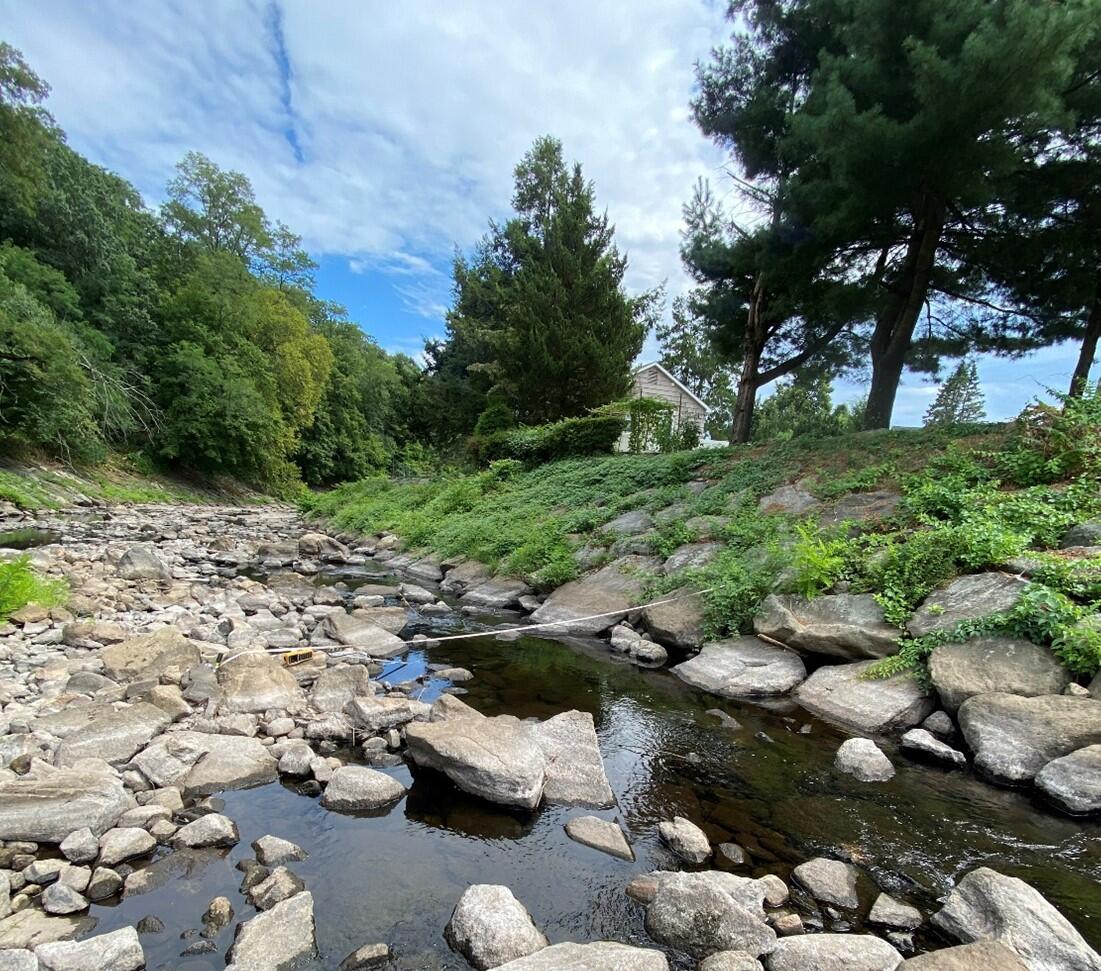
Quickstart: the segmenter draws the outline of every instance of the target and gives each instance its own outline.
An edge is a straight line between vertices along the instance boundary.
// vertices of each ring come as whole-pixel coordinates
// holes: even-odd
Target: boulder
[[[993,940],[982,940],[974,943],[932,951],[904,961],[900,971],[1029,971],[1028,966],[1022,962],[1020,957],[1000,942]]]
[[[721,951],[711,955],[700,963],[698,971],[762,971],[762,966],[756,958],[744,951]]]
[[[373,657],[390,658],[402,653],[406,650],[406,644],[394,633],[364,617],[338,611],[327,615],[321,626],[325,634],[341,644],[364,651]]]
[[[697,656],[672,668],[672,672],[682,680],[693,686],[720,696],[733,699],[781,695],[791,690],[807,678],[803,660],[794,652],[771,645],[753,636],[742,636],[704,645]]]
[[[466,605],[491,609],[504,609],[517,607],[521,598],[527,596],[532,592],[530,587],[520,579],[501,576],[497,576],[483,582],[467,590],[461,598],[461,602]]]
[[[765,514],[785,514],[797,516],[802,516],[817,509],[821,504],[819,500],[808,492],[802,483],[782,485],[771,493],[761,498],[758,504],[759,511]]]
[[[852,730],[874,734],[881,734],[918,725],[935,707],[931,693],[909,674],[900,674],[884,679],[864,679],[863,675],[876,661],[866,661],[821,667],[795,689],[794,696],[801,706],[812,714]]]
[[[705,604],[696,587],[682,587],[664,595],[659,599],[673,601],[646,607],[641,612],[641,623],[654,639],[664,645],[688,651],[699,649],[703,641],[703,626],[705,618]]]
[[[113,826],[124,812],[135,804],[118,777],[112,773],[73,768],[60,770],[38,777],[21,777],[9,782],[0,782],[0,840],[27,840],[46,843],[60,843],[76,830],[87,827],[96,835],[102,834]]]
[[[460,716],[451,716],[428,722],[411,722],[405,731],[409,754],[416,764],[442,772],[460,789],[493,802],[532,810],[539,804],[545,783],[546,760],[532,727],[511,716],[486,717],[468,707]]]
[[[427,706],[423,703],[404,697],[389,696],[385,697],[363,695],[355,698],[349,705],[348,713],[354,725],[358,728],[367,730],[372,734],[404,725],[418,717]]]
[[[658,828],[660,838],[676,855],[687,862],[697,864],[706,861],[711,855],[712,850],[706,834],[696,825],[684,817],[676,816],[674,820],[661,822]]]
[[[344,559],[348,553],[347,548],[336,540],[324,534],[315,532],[308,532],[299,537],[297,548],[298,553],[305,557],[316,559]]]
[[[1065,549],[1080,547],[1092,547],[1101,546],[1101,519],[1095,519],[1072,526],[1065,532],[1060,545]]]
[[[835,756],[835,768],[839,771],[851,775],[863,782],[880,782],[890,780],[895,774],[895,769],[888,758],[872,740],[864,738],[851,738],[842,743]]]
[[[41,967],[33,951],[25,949],[7,949],[0,952],[0,971],[40,971]]]
[[[120,578],[130,580],[171,580],[171,572],[159,557],[151,548],[143,546],[133,546],[124,552],[117,563],[116,572]]]
[[[171,668],[187,671],[202,661],[198,646],[186,638],[176,627],[164,627],[150,633],[131,637],[101,649],[99,656],[103,662],[105,675],[117,681],[128,681],[147,678],[159,678],[161,674]]]
[[[299,893],[277,904],[238,926],[234,942],[229,953],[229,964],[226,971],[283,971],[309,959],[316,953],[316,943],[312,896],[308,891]]]
[[[915,612],[906,626],[912,637],[922,636],[936,630],[950,630],[962,621],[980,618],[1005,611],[1014,606],[1028,585],[1027,580],[1001,572],[990,572],[959,577],[930,594]]]
[[[819,857],[795,867],[792,874],[795,880],[809,892],[816,900],[849,910],[855,910],[859,905],[857,886],[859,871],[852,865],[839,861]]]
[[[549,804],[603,808],[614,806],[615,798],[607,778],[591,713],[572,710],[557,715],[533,726],[534,739],[544,756],[544,779],[543,798]]]
[[[267,877],[249,889],[248,894],[250,901],[260,910],[264,911],[269,910],[277,904],[292,897],[304,889],[304,882],[297,876],[285,867],[279,865]]]
[[[440,586],[443,591],[459,595],[489,580],[493,573],[487,565],[476,560],[468,559],[448,571]]]
[[[405,574],[415,579],[436,583],[442,580],[444,575],[439,559],[429,556],[415,561],[404,568]]]
[[[997,692],[1026,696],[1060,694],[1070,681],[1069,674],[1050,649],[1023,639],[991,636],[978,638],[961,643],[942,644],[933,649],[929,659],[930,676],[945,709],[953,715],[965,700],[973,695]]]
[[[663,562],[662,573],[669,575],[685,570],[697,569],[710,563],[725,547],[724,543],[714,542],[684,544],[679,547]]]
[[[273,867],[306,859],[308,855],[305,850],[290,841],[270,835],[266,835],[252,842],[251,846],[255,853],[257,861],[264,866]]]
[[[154,705],[142,702],[120,710],[99,711],[81,728],[67,735],[62,741],[57,752],[56,761],[59,766],[71,766],[84,758],[99,758],[113,764],[126,762],[145,746],[172,722],[172,717]]]
[[[754,631],[796,649],[851,660],[888,657],[896,652],[901,631],[886,622],[882,609],[871,594],[843,594],[818,596],[810,600],[797,595],[770,595],[763,601],[754,621]]]
[[[576,842],[624,860],[633,861],[634,855],[619,823],[592,816],[584,816],[569,820],[565,825],[566,834]]]
[[[600,634],[624,618],[632,605],[641,598],[643,586],[642,572],[657,572],[661,562],[653,558],[629,554],[614,561],[596,572],[557,588],[531,616],[532,622],[540,624],[554,623],[553,632],[557,634]]]
[[[967,759],[963,753],[951,747],[937,738],[930,732],[922,727],[908,730],[901,738],[901,747],[905,752],[922,756],[959,767],[966,767]]]
[[[149,854],[157,847],[156,839],[145,830],[139,827],[120,827],[107,831],[100,840],[100,850],[98,865],[111,868],[124,861]]]
[[[278,777],[277,762],[259,739],[244,736],[214,735],[198,732],[182,731],[161,736],[134,758],[132,762],[156,787],[179,786],[186,796],[203,796],[227,789],[247,788],[273,781]]]
[[[838,525],[844,522],[864,523],[889,518],[897,512],[901,497],[898,493],[883,490],[850,494],[842,497],[829,505],[820,515],[819,520],[825,526]]]
[[[660,951],[635,947],[612,942],[596,942],[587,944],[563,943],[550,946],[531,955],[499,966],[497,971],[668,971],[669,967],[667,959]]]
[[[1067,812],[1083,814],[1101,811],[1101,744],[1095,744],[1077,750],[1070,754],[1053,760],[1043,767],[1035,777],[1035,783],[1042,791]]]
[[[617,536],[635,536],[646,532],[654,527],[655,523],[650,513],[644,509],[635,509],[623,513],[606,523],[600,528],[601,532],[613,534]]]
[[[949,895],[943,908],[932,916],[932,924],[951,937],[965,943],[992,939],[1004,944],[1021,958],[1030,971],[1101,971],[1101,956],[1089,946],[1075,928],[1039,892],[1023,881],[984,867],[968,873]]]
[[[309,706],[322,712],[337,713],[343,712],[352,700],[358,696],[372,696],[374,691],[366,666],[357,664],[352,665],[339,665],[328,668],[319,675],[309,695]]]
[[[346,765],[335,770],[320,801],[323,806],[338,812],[372,812],[385,808],[403,797],[407,790],[403,784],[382,772],[364,766]]]
[[[824,933],[782,938],[765,962],[768,971],[866,971],[896,971],[902,962],[902,955],[887,942],[870,935]]]
[[[35,953],[42,971],[137,971],[145,967],[145,955],[136,930],[132,927],[127,927],[80,941],[65,941],[42,944],[35,948]]]
[[[1001,692],[972,696],[960,706],[958,718],[961,732],[975,755],[975,767],[996,781],[1009,784],[1021,784],[1031,781],[1047,763],[1087,746],[1101,743],[1101,702],[1094,699],[1059,695],[1027,698]]]
[[[48,914],[63,915],[81,912],[89,908],[89,901],[72,887],[59,882],[49,885],[41,896],[42,905]]]
[[[482,884],[469,886],[461,896],[446,928],[445,935],[452,947],[459,952],[477,969],[491,969],[530,955],[548,946],[547,938],[535,927],[531,915],[506,886]]]
[[[868,916],[868,922],[882,926],[907,930],[914,930],[923,923],[923,916],[918,909],[897,900],[885,893],[880,893],[876,899]]]
[[[372,623],[398,637],[409,623],[409,608],[400,604],[399,606],[384,606],[358,607],[348,615],[354,619],[361,619]],[[409,585],[403,584],[396,590],[392,590],[392,594],[404,596],[401,592],[408,589]]]
[[[277,657],[261,652],[250,652],[233,657],[218,668],[217,676],[221,695],[221,708],[226,711],[242,713],[263,712],[272,709],[294,710],[302,708],[305,702],[303,693],[291,671],[283,665]]]
[[[191,848],[226,847],[236,845],[240,839],[238,829],[233,820],[219,813],[209,813],[181,827],[175,834],[172,841],[176,844]]]

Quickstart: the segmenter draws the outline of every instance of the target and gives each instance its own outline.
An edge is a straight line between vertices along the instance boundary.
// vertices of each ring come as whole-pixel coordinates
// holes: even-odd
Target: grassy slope
[[[525,471],[515,463],[498,463],[482,474],[446,474],[430,481],[366,480],[307,498],[305,508],[341,529],[367,533],[388,530],[399,534],[407,548],[476,558],[548,590],[578,575],[577,549],[587,547],[589,565],[607,560],[641,540],[616,541],[600,527],[626,510],[643,509],[659,514],[659,526],[642,541],[650,551],[666,556],[679,545],[709,536],[724,543],[723,552],[708,566],[675,578],[650,577],[654,592],[691,581],[707,587],[707,623],[711,634],[747,629],[761,598],[778,589],[814,596],[842,582],[852,591],[876,593],[891,620],[900,624],[928,592],[951,576],[995,566],[1025,552],[1053,548],[1068,525],[1101,513],[1096,480],[1075,479],[1027,488],[1008,488],[997,476],[1008,434],[1004,426],[977,429],[901,430],[854,434],[837,438],[664,455],[625,455],[563,461]],[[799,480],[825,502],[852,492],[886,489],[900,490],[906,499],[898,517],[855,535],[847,525],[823,530],[814,521],[761,515],[757,500],[781,484]],[[1057,554],[1042,554],[1039,578],[1057,602],[1040,608],[1056,619],[1043,630],[1029,630],[1035,639],[1052,644],[1101,598],[1101,560],[1069,562]],[[1084,675],[1101,664],[1101,642],[1075,645],[1067,664]],[[899,665],[919,666],[931,643],[906,644]],[[1031,615],[1013,621],[1019,627],[1036,621]]]

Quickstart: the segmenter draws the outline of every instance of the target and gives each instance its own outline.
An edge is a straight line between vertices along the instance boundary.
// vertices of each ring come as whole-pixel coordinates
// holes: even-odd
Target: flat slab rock
[[[1086,814],[1101,811],[1101,744],[1085,747],[1063,757],[1051,761],[1040,770],[1035,779],[1036,785],[1050,798],[1070,813]]]
[[[137,971],[145,967],[145,955],[136,930],[132,927],[126,927],[115,931],[83,940],[41,944],[34,949],[42,971],[98,971],[103,968],[112,971]]]
[[[1028,585],[1027,580],[1001,572],[988,572],[960,577],[930,594],[914,613],[907,625],[908,632],[915,638],[936,630],[950,630],[961,621],[979,618],[1006,611],[1014,606]]]
[[[208,795],[226,789],[246,788],[277,780],[278,774],[277,762],[259,739],[245,736],[215,735],[200,732],[182,731],[163,735],[156,739],[133,759],[132,763],[157,787],[180,786],[186,796]]]
[[[901,631],[886,622],[882,609],[871,594],[835,594],[816,597],[810,600],[797,595],[770,595],[763,601],[754,621],[755,631],[801,651],[837,657],[847,660],[874,659],[886,657],[896,652]]]
[[[623,619],[642,594],[642,572],[657,572],[662,562],[655,558],[629,554],[614,561],[596,572],[558,587],[530,617],[534,623],[555,623],[554,632],[560,634],[599,634]],[[592,615],[610,613],[611,616],[582,619]]]
[[[533,726],[536,743],[543,752],[545,779],[542,798],[549,804],[606,808],[615,804],[615,798],[606,775],[592,713],[572,710],[557,715]]]
[[[958,719],[961,732],[975,755],[974,763],[977,769],[999,782],[1017,784],[1029,782],[1050,762],[1085,747],[1101,743],[1101,700],[1059,695],[1028,698],[1003,692],[972,696],[960,706]]]
[[[768,971],[874,971],[895,971],[902,963],[902,955],[885,940],[869,935],[823,933],[782,938],[777,942],[775,950],[768,957]]]
[[[698,655],[672,668],[674,674],[690,685],[726,698],[744,698],[783,695],[806,679],[806,670],[802,659],[794,652],[771,645],[753,636],[743,636],[722,641],[705,644]]]
[[[1035,971],[1101,971],[1101,956],[1089,946],[1070,922],[1037,891],[1024,881],[984,867],[968,873],[950,894],[943,908],[932,916],[932,923],[951,937],[965,943],[994,938],[1021,957],[1027,967]]]
[[[104,675],[117,681],[158,676],[169,668],[177,668],[185,672],[201,661],[199,648],[174,627],[165,627],[149,633],[135,636],[104,648],[100,651],[99,656],[104,664]]]
[[[340,644],[364,651],[373,657],[385,659],[399,655],[407,649],[406,643],[394,633],[374,621],[364,617],[337,611],[326,616],[322,626],[324,633]],[[379,610],[386,610],[390,608],[375,608]]]
[[[95,918],[85,915],[51,916],[34,907],[29,907],[0,920],[0,950],[25,948],[30,949],[45,943],[70,940],[87,933],[94,928],[97,922]]]
[[[67,767],[85,758],[100,758],[112,764],[119,764],[127,761],[172,722],[171,716],[152,704],[141,702],[119,710],[99,711],[81,728],[67,735],[61,742],[56,759],[58,766]]]
[[[660,951],[635,947],[612,942],[597,942],[586,944],[562,943],[545,948],[529,956],[498,966],[497,971],[668,971],[669,967],[667,959]]]
[[[298,893],[239,925],[234,942],[229,954],[229,962],[226,971],[284,971],[316,954],[316,941],[312,894],[307,891]]]
[[[501,576],[490,578],[469,589],[461,598],[461,602],[466,605],[482,607],[489,609],[506,609],[518,606],[521,598],[532,594],[531,588],[520,579]]]
[[[866,661],[821,667],[795,689],[794,697],[802,707],[812,714],[844,727],[871,734],[879,734],[912,727],[921,723],[936,708],[932,694],[909,675],[901,674],[885,679],[870,680],[861,678],[876,661]]]
[[[581,844],[627,861],[634,861],[634,854],[619,823],[592,816],[584,816],[569,820],[565,825],[565,831],[570,838]]]
[[[134,806],[134,801],[117,776],[107,772],[97,772],[80,769],[61,769],[39,778],[23,777],[0,784],[0,839],[60,843],[72,832],[87,827],[98,836],[113,827],[123,813]]]
[[[933,951],[907,960],[900,966],[903,971],[1030,971],[1019,956],[998,941],[986,940]]]
[[[1070,675],[1050,649],[1019,638],[997,637],[981,637],[964,642],[939,645],[932,652],[929,659],[930,676],[945,709],[953,714],[968,697],[978,694],[1001,692],[1024,696],[1060,694],[1070,681]]]

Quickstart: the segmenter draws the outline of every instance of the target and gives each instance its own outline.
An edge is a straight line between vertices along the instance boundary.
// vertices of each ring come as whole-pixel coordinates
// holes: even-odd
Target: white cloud
[[[639,290],[668,279],[674,293],[686,282],[677,255],[682,206],[698,176],[717,173],[721,155],[694,129],[688,108],[695,62],[728,33],[719,6],[707,0],[637,0],[632,4],[567,0],[541,5],[488,0],[458,5],[441,1],[410,4],[218,2],[96,3],[62,0],[41,4],[0,0],[6,35],[55,88],[50,106],[78,149],[131,179],[155,203],[178,158],[193,148],[249,175],[268,214],[290,224],[316,253],[348,255],[354,267],[381,269],[403,279],[401,294],[428,315],[438,315],[447,297],[434,265],[445,265],[455,246],[469,247],[508,206],[512,167],[537,135],[551,132],[563,140],[567,156],[581,160],[631,257],[628,285]],[[281,20],[282,47],[271,25]]]

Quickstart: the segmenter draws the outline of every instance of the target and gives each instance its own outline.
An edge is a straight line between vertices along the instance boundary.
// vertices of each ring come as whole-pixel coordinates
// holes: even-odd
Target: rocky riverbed
[[[639,581],[619,563],[541,599],[518,581],[492,576],[481,565],[398,554],[396,537],[331,537],[279,507],[87,507],[40,517],[9,515],[0,529],[32,529],[20,540],[42,571],[67,578],[72,594],[65,608],[20,610],[0,632],[0,969],[283,968],[732,969],[1101,969],[1101,833],[1095,823],[1053,814],[1029,792],[993,789],[970,773],[959,734],[987,775],[1036,785],[1070,809],[1090,776],[1090,752],[1093,704],[1024,649],[939,657],[935,695],[909,682],[865,682],[855,676],[884,640],[863,601],[770,599],[752,638],[702,645],[689,599],[634,613]],[[997,573],[966,591],[949,592],[925,620],[1013,595],[1013,578]],[[513,635],[440,640],[519,624],[524,615],[556,627],[569,644]],[[842,663],[817,667],[807,652],[830,649]],[[279,653],[307,646],[314,655],[288,666]]]

